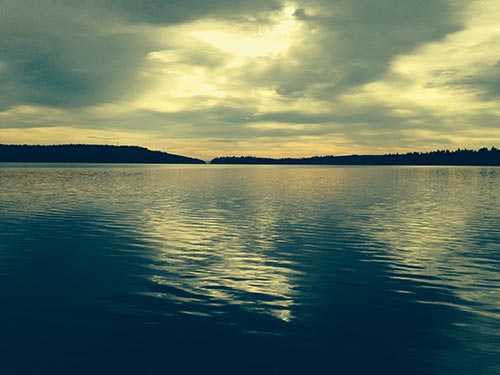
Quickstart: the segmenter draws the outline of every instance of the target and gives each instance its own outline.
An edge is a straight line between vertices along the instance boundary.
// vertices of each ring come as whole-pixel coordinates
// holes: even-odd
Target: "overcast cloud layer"
[[[500,3],[495,0],[477,2],[454,0],[312,0],[290,1],[268,0],[142,0],[0,0],[0,143],[104,143],[134,144],[208,159],[219,155],[302,156],[326,154],[377,153],[464,147],[500,146]]]

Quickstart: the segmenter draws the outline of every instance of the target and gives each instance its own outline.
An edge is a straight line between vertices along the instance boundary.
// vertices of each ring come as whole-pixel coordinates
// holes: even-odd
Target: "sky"
[[[296,0],[0,0],[0,143],[45,144],[77,143],[137,145],[163,151],[208,159],[225,155],[254,155],[267,157],[363,154],[500,146],[500,2],[496,0]]]

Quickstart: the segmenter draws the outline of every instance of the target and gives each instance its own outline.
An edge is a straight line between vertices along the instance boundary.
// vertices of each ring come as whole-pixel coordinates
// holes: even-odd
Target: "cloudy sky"
[[[500,145],[500,0],[296,0],[0,0],[0,143],[70,143],[131,144],[208,159],[221,155],[302,156],[325,154],[377,153]]]

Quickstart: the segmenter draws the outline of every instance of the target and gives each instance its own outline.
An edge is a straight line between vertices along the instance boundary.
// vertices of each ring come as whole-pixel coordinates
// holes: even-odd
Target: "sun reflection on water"
[[[265,216],[249,212],[244,221],[228,219],[228,210],[220,209],[194,209],[190,212],[178,212],[171,208],[164,209],[158,207],[145,213],[148,218],[148,236],[156,238],[154,268],[159,272],[150,277],[155,283],[173,285],[183,290],[215,299],[272,315],[284,321],[288,321],[293,318],[294,294],[293,279],[299,272],[293,269],[293,265],[282,259],[273,258],[275,240],[278,235],[273,228],[273,219],[268,209]]]

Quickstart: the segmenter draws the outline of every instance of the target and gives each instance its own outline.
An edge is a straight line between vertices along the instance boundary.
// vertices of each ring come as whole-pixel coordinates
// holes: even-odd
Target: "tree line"
[[[319,156],[300,158],[266,158],[251,156],[239,156],[219,157],[212,160],[211,164],[265,164],[288,165],[466,165],[489,166],[500,166],[500,150],[494,147],[488,149],[484,147],[478,150],[458,149],[453,151],[447,150],[439,150],[428,152],[411,152],[402,154],[398,153],[379,155]]]

